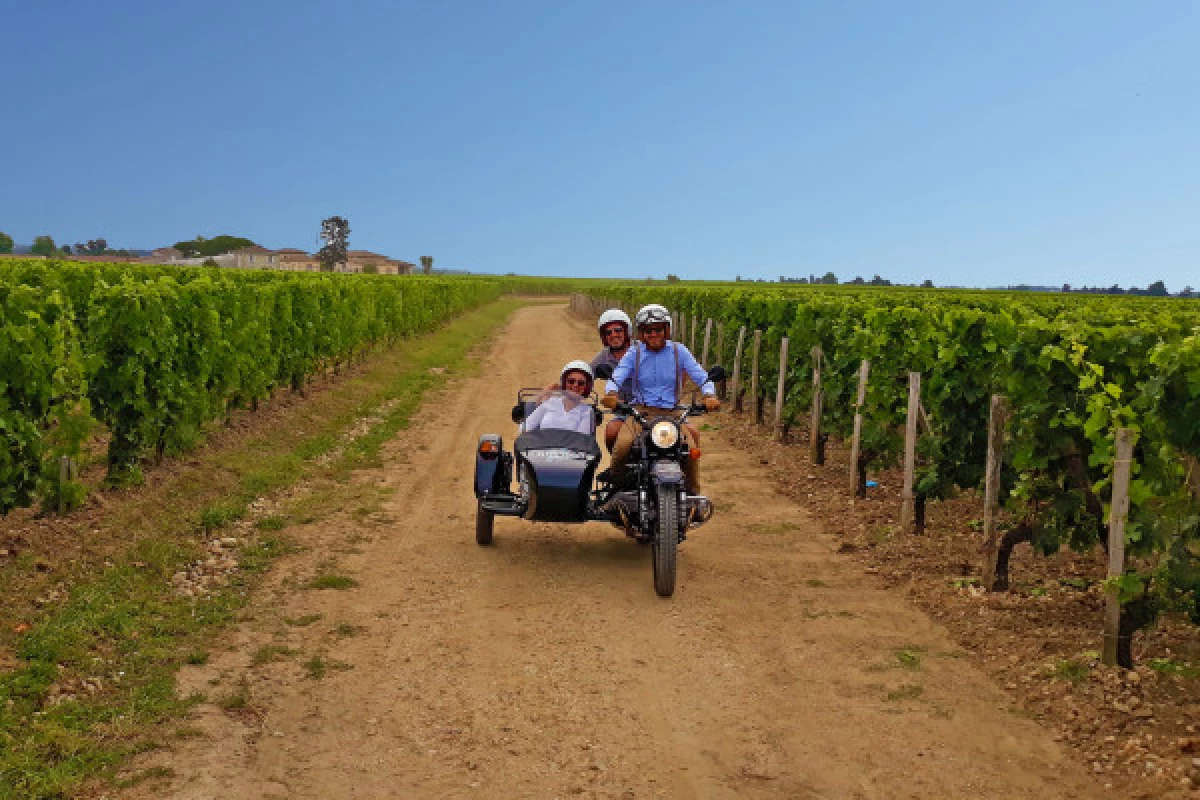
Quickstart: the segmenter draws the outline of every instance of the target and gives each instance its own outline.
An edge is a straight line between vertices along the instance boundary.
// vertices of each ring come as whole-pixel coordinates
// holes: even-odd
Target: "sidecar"
[[[502,436],[495,434],[485,434],[479,438],[475,462],[475,493],[477,500],[476,531],[477,544],[491,544],[495,516],[518,516],[531,521],[566,523],[581,523],[595,518],[592,507],[592,487],[602,455],[593,430],[598,411],[592,410],[592,434],[569,430],[546,428],[517,433],[511,453],[505,450]],[[532,413],[544,389],[522,389],[513,410],[513,420],[519,424]]]

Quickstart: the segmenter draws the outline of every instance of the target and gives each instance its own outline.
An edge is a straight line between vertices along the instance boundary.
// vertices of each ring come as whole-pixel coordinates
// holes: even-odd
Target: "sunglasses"
[[[604,336],[609,336],[615,333],[624,333],[625,330],[623,326],[618,325],[618,326],[607,327],[601,330]]]
[[[564,385],[569,386],[575,386],[586,387],[588,383],[587,379],[577,378],[568,378],[564,381]]]

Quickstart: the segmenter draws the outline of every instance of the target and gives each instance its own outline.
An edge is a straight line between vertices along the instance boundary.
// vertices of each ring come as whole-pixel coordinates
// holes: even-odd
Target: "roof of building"
[[[232,251],[236,254],[275,254],[275,251],[273,251],[258,245],[252,245]]]

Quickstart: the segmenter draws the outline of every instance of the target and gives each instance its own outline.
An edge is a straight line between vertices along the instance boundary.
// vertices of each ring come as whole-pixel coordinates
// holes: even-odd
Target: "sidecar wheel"
[[[494,513],[484,510],[481,505],[477,506],[476,521],[476,541],[478,545],[483,546],[490,545],[493,539],[494,517]]]
[[[652,559],[655,590],[660,597],[669,597],[673,595],[676,580],[677,555],[679,532],[679,520],[678,493],[674,487],[660,485],[657,489],[658,515],[656,534],[652,547]]]

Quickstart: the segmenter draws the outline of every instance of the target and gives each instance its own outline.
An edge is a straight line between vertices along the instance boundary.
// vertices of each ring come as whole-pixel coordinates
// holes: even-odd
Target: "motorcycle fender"
[[[650,474],[655,484],[679,485],[684,483],[684,474],[681,467],[676,463],[669,461],[660,461],[653,466]]]
[[[474,489],[476,497],[488,494],[507,492],[509,488],[505,479],[505,463],[507,454],[503,452],[502,438],[494,434],[486,434],[480,438],[481,446],[484,441],[495,445],[495,452],[485,453],[481,452],[482,448],[477,449],[476,457]]]

